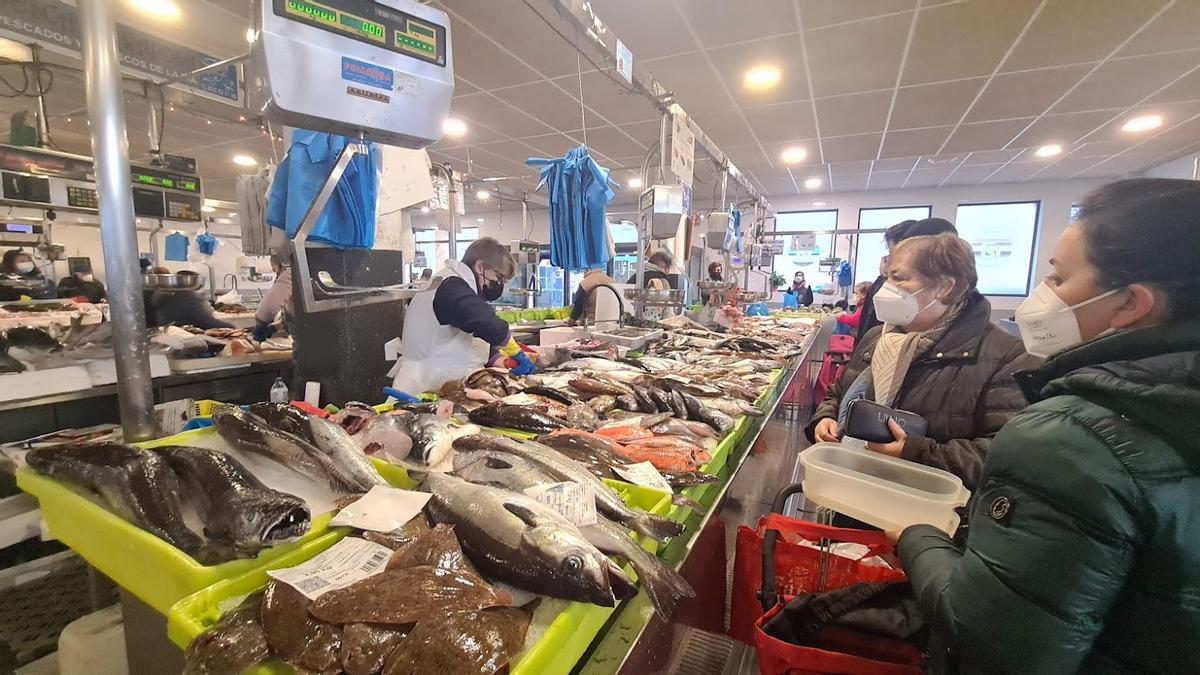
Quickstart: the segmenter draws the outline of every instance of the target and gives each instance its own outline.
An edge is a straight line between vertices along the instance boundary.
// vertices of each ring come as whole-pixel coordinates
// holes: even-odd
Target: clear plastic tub
[[[802,491],[808,500],[887,531],[896,531],[915,524],[928,524],[952,534],[961,521],[955,509],[966,504],[971,493],[964,488],[959,478],[945,471],[908,461],[833,443],[817,443],[800,453],[800,461],[805,469]]]

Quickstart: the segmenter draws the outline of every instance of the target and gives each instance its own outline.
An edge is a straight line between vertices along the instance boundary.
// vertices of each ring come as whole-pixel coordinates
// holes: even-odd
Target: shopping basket
[[[838,528],[819,523],[786,518],[781,513],[788,498],[802,491],[801,483],[785,486],[776,497],[770,514],[761,519],[757,530],[742,526],[737,533],[730,625],[730,635],[757,648],[760,671],[765,673],[883,673],[901,675],[920,673],[920,653],[902,642],[833,630],[835,641],[847,651],[833,651],[791,644],[775,639],[762,631],[761,626],[782,609],[782,605],[799,593],[827,591],[862,582],[883,582],[902,581],[906,578],[899,569],[872,565],[830,553],[831,544],[843,542],[860,544],[869,548],[864,558],[894,556],[894,547],[883,532]],[[818,547],[798,543],[801,539],[816,543]]]

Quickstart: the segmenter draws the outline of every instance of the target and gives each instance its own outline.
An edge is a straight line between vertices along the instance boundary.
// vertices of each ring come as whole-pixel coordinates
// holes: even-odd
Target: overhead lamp
[[[227,218],[219,218],[215,220],[219,224],[231,224],[231,219]]]
[[[1036,156],[1044,158],[1052,157],[1061,154],[1063,149],[1061,145],[1057,144],[1048,144],[1040,147],[1035,152]]]
[[[428,205],[424,205],[420,207],[420,209],[421,213],[426,214],[430,213],[431,209]]]
[[[1162,126],[1163,122],[1162,115],[1152,114],[1135,117],[1126,122],[1122,127],[1123,132],[1138,133],[1148,131]]]
[[[478,223],[482,223],[486,220],[483,218],[476,218],[476,222]]]
[[[778,84],[781,79],[781,72],[778,67],[770,66],[758,66],[747,71],[744,77],[744,83],[747,88],[759,90],[772,88]]]
[[[805,188],[810,189],[816,189],[822,186],[823,182],[821,178],[817,177],[813,177],[805,180],[804,184]]]
[[[797,146],[784,149],[781,154],[781,160],[786,164],[797,164],[804,161],[807,156],[807,149]]]
[[[491,196],[490,191],[486,190],[478,190],[475,194],[476,199],[479,201],[486,201],[490,200]]]
[[[467,124],[462,120],[457,118],[449,117],[443,121],[442,128],[444,135],[453,138],[459,138],[464,136],[467,132]]]
[[[135,9],[142,13],[155,18],[169,20],[178,20],[181,15],[181,11],[175,0],[128,0],[128,4]]]
[[[252,44],[256,40],[257,34],[255,30],[251,27],[246,29],[245,37],[247,42]]]
[[[258,162],[254,157],[247,155],[240,154],[233,156],[232,161],[239,166],[248,167],[257,166]]]
[[[640,189],[643,185],[643,181],[640,177],[636,176],[631,178],[626,182],[626,186],[630,189]]]
[[[203,205],[202,208],[202,212],[209,213],[215,212],[215,207],[208,205]]]
[[[822,207],[827,205],[827,202],[823,201],[812,201],[812,206],[818,207]]]

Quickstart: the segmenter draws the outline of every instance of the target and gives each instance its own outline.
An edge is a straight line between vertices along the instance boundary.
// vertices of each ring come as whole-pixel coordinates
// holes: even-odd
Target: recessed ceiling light
[[[203,205],[205,206],[202,206],[202,212],[209,213],[215,212],[215,207],[207,205]]]
[[[420,209],[421,213],[426,214],[430,213],[431,208],[427,205],[423,205]]]
[[[787,164],[796,164],[804,161],[807,156],[807,152],[805,148],[801,147],[790,147],[783,150],[781,154],[781,160]]]
[[[810,178],[804,181],[805,188],[810,189],[816,189],[822,186],[823,182],[822,178],[815,177]]]
[[[828,202],[822,201],[813,201],[811,206],[821,207],[826,206]]]
[[[231,219],[227,218],[219,218],[215,221],[220,224],[231,224]]]
[[[256,40],[257,35],[256,31],[251,27],[246,29],[245,37],[248,43],[252,43]]]
[[[248,155],[239,154],[234,156],[231,160],[236,164],[245,167],[252,167],[258,164],[257,160],[253,157]]]
[[[767,89],[776,86],[779,82],[781,78],[781,72],[778,67],[770,66],[758,66],[746,72],[744,79],[744,83],[747,88],[754,89]]]
[[[483,218],[476,218],[476,222],[479,223],[483,223],[485,219]]]
[[[1055,144],[1048,144],[1040,147],[1035,152],[1036,156],[1044,158],[1051,157],[1061,154],[1063,149],[1061,145]]]
[[[448,117],[443,121],[442,128],[444,134],[452,138],[459,138],[464,136],[467,132],[467,125],[463,120],[456,118]]]
[[[478,190],[475,194],[476,199],[479,201],[488,201],[491,197],[490,191],[486,190]]]
[[[161,19],[175,20],[179,19],[181,15],[181,11],[177,3],[173,0],[129,0],[129,5],[146,15]]]
[[[633,177],[628,180],[626,184],[629,189],[640,189],[643,185],[643,180],[639,177]]]
[[[1122,130],[1128,132],[1135,133],[1147,131],[1160,127],[1163,123],[1163,119],[1160,115],[1154,114],[1144,115],[1132,118],[1122,126]]]

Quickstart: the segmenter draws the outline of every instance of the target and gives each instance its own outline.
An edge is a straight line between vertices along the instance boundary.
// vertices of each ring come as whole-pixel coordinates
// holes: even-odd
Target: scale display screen
[[[134,167],[132,174],[132,180],[135,185],[143,185],[189,192],[200,192],[199,180],[194,177],[138,167]]]
[[[273,8],[276,15],[316,27],[444,67],[446,63],[446,28],[441,26],[370,0],[273,0]]]

